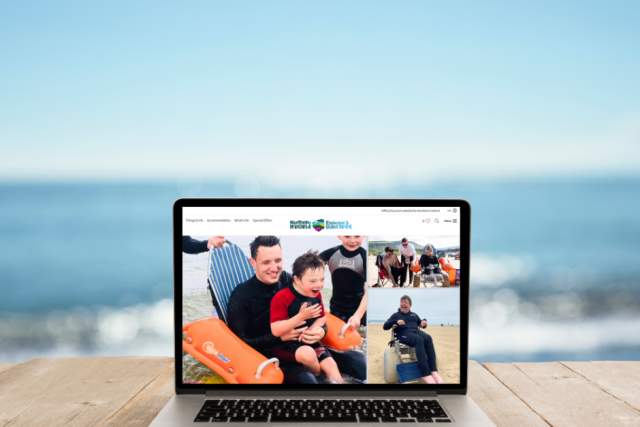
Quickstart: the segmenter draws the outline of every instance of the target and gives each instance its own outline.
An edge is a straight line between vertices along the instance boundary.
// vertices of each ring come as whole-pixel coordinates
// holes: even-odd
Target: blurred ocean
[[[280,190],[231,182],[47,184],[23,183],[0,183],[0,361],[14,361],[36,356],[99,354],[172,355],[172,315],[171,202],[180,197],[265,196],[330,197],[452,197],[468,199],[472,204],[471,357],[481,360],[536,360],[640,359],[640,222],[640,178],[566,179],[507,183],[494,181],[433,183],[367,191],[313,194],[303,190]]]

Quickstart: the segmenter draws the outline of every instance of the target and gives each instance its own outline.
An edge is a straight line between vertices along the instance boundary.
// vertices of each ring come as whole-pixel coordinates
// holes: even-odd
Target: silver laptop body
[[[153,421],[152,426],[178,426],[215,424],[256,425],[247,418],[243,420],[225,420],[195,421],[206,400],[211,402],[237,400],[266,400],[290,401],[303,400],[308,402],[340,399],[364,401],[374,401],[387,400],[392,403],[399,400],[438,400],[451,425],[487,426],[494,425],[486,415],[467,395],[469,285],[470,207],[464,200],[366,199],[347,200],[331,199],[180,199],[174,205],[173,214],[174,224],[173,237],[174,241],[175,355],[175,381],[176,395],[172,397]],[[368,247],[366,258],[368,262],[365,283],[368,298],[367,315],[367,326],[359,328],[367,341],[367,379],[349,384],[334,384],[322,383],[310,385],[296,384],[257,384],[248,382],[233,384],[227,384],[239,377],[224,377],[227,383],[212,384],[208,381],[192,381],[184,371],[192,369],[205,374],[204,378],[218,378],[212,370],[228,375],[218,367],[210,364],[206,366],[198,361],[218,358],[228,361],[232,349],[226,350],[212,338],[200,345],[200,353],[193,349],[198,338],[194,332],[194,341],[184,335],[190,319],[185,320],[185,311],[193,311],[191,305],[186,303],[187,283],[182,283],[192,278],[185,270],[187,262],[195,264],[194,271],[207,270],[203,263],[208,261],[209,275],[203,288],[208,290],[218,312],[222,312],[219,301],[225,298],[212,291],[211,287],[220,287],[220,273],[212,263],[215,249],[196,255],[197,250],[204,250],[206,238],[215,234],[225,234],[224,248],[233,239],[239,241],[251,239],[258,229],[249,224],[262,225],[263,234],[283,235],[291,233],[289,237],[282,237],[279,243],[285,251],[294,252],[293,248],[311,246],[305,239],[315,238],[327,247],[330,235],[325,236],[322,232],[330,232],[329,225],[346,228],[339,233],[359,232],[358,218],[377,218],[381,224],[395,224],[388,229],[368,233],[366,240]],[[397,304],[397,296],[411,295],[414,301],[412,308],[419,305],[422,295],[430,295],[418,310],[438,313],[438,307],[427,302],[441,297],[448,298],[447,292],[456,292],[460,315],[451,327],[459,329],[459,381],[454,384],[425,384],[423,378],[402,384],[374,383],[367,381],[371,378],[383,378],[374,375],[371,351],[382,352],[375,349],[373,330],[366,330],[362,328],[384,327],[381,321],[391,314],[385,323],[391,321],[396,313],[391,310],[392,304]],[[407,239],[415,252],[424,252],[440,258],[440,267],[433,266],[418,260],[423,254],[415,253],[414,263],[403,270],[403,252],[411,250],[398,245],[395,253],[385,252],[392,261],[396,252],[400,267],[392,269],[379,257],[374,261],[374,252],[388,250],[389,236],[397,237],[398,243],[404,235],[390,229],[404,222],[408,224],[414,221],[416,225],[415,239]],[[385,346],[384,382],[391,374],[394,381],[400,381],[403,372],[397,366],[412,368],[417,362],[398,362],[395,372],[389,371],[386,356],[394,351],[400,355],[399,361],[404,357],[401,352],[408,349],[415,359],[415,351],[405,345],[403,349],[398,350],[399,342],[392,343],[398,320],[388,332],[390,340]],[[429,227],[437,219],[437,224],[444,224],[439,230],[447,230],[444,225],[458,231],[459,239],[456,245],[443,240],[435,243],[424,239],[437,240]],[[314,426],[335,423],[323,421],[304,422],[297,420],[286,422],[275,421],[268,424],[289,426],[293,423]],[[391,422],[380,419],[376,422],[358,421],[361,425],[403,422],[434,425],[434,422],[421,422],[416,419]],[[447,318],[433,319],[425,331],[429,332],[432,324],[441,323],[440,330],[445,331]],[[288,262],[295,258],[296,253],[284,257],[285,270],[292,271]],[[285,220],[289,227],[285,233],[275,224],[280,220]],[[249,247],[241,242],[236,245],[242,248],[247,257],[251,258]],[[457,268],[444,272],[449,259]],[[397,275],[393,277],[399,270],[404,275],[402,288]],[[270,219],[274,228],[267,230],[263,224]],[[233,225],[226,228],[215,228],[220,223]],[[407,273],[413,264],[416,271],[411,276]],[[398,308],[398,316],[410,315]],[[207,353],[209,343],[214,349],[211,354]],[[436,351],[438,347],[437,333],[434,339]],[[439,275],[440,283],[431,276]],[[238,232],[221,233],[225,231],[242,230]],[[233,320],[234,313],[226,313]],[[374,337],[381,337],[378,329]],[[325,247],[318,247],[318,253],[322,251]],[[350,260],[337,260],[345,264]],[[329,258],[328,265],[336,260]],[[325,306],[329,307],[329,301],[324,301]],[[424,267],[419,272],[417,265]],[[184,345],[187,341],[194,346]],[[234,322],[226,322],[232,327]],[[197,289],[194,294],[201,295]],[[211,239],[207,248],[211,248]],[[341,422],[334,425],[350,423]]]

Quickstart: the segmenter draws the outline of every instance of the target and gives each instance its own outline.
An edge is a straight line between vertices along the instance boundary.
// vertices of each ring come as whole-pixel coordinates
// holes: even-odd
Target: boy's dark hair
[[[261,246],[268,247],[272,247],[280,244],[280,240],[275,236],[257,236],[250,244],[250,248],[251,258],[256,259],[258,248]]]
[[[403,295],[400,299],[400,301],[404,300],[408,301],[410,305],[412,305],[412,301],[410,297],[407,295]]]
[[[292,275],[296,277],[301,278],[305,271],[309,269],[313,269],[324,268],[325,263],[319,255],[317,251],[309,251],[297,257],[294,262],[292,268]]]
[[[393,250],[391,247],[387,246],[384,251],[387,252],[392,252]]]

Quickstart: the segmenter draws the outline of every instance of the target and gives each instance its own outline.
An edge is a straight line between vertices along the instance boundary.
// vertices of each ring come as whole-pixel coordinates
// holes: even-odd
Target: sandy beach
[[[460,331],[458,326],[430,326],[424,331],[431,335],[434,341],[438,362],[438,371],[446,383],[458,383],[460,366],[459,359],[459,353]],[[384,383],[383,364],[384,356],[384,351],[390,338],[390,332],[383,330],[381,323],[369,323],[367,327],[368,361],[368,383]]]

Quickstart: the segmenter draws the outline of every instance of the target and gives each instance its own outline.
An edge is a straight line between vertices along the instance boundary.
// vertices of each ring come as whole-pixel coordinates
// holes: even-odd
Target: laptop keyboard
[[[199,422],[214,422],[218,423],[235,422],[367,422],[451,422],[437,400],[428,400],[422,399],[408,400],[297,400],[206,400],[194,421]]]

